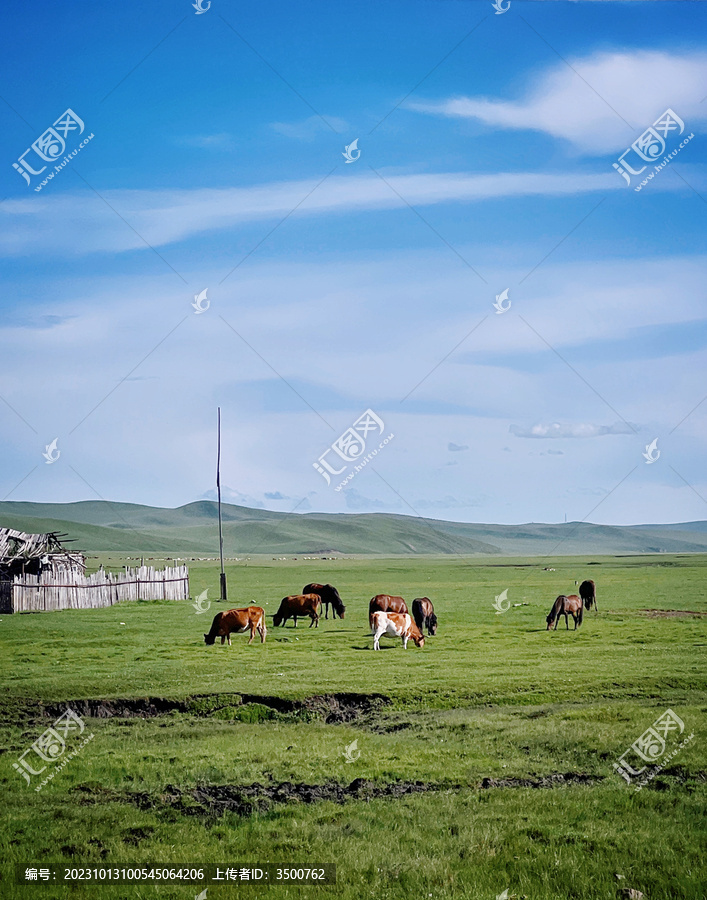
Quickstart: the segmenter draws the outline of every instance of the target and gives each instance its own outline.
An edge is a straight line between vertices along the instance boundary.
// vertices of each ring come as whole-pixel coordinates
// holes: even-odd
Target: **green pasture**
[[[276,896],[333,896],[345,898],[462,898],[492,900],[508,888],[508,899],[621,898],[626,887],[642,891],[647,900],[704,897],[704,810],[705,632],[707,556],[652,556],[463,561],[457,558],[316,560],[255,558],[228,567],[229,603],[218,604],[218,567],[212,562],[190,563],[192,597],[208,589],[210,610],[199,615],[190,602],[127,603],[108,609],[0,617],[3,722],[0,779],[4,798],[0,897],[194,898],[204,886],[16,886],[12,874],[16,866],[62,863],[78,865],[337,863],[337,887],[268,887]],[[27,786],[11,765],[53,721],[41,705],[63,709],[64,701],[114,698],[182,701],[162,716],[85,718],[92,740],[40,793]],[[312,580],[334,583],[348,606],[345,619],[269,630],[265,646],[234,634],[232,646],[204,646],[203,635],[218,609],[257,603],[272,617],[281,598]],[[432,598],[439,618],[439,631],[422,650],[383,638],[381,653],[374,653],[367,625],[367,600],[379,592]],[[613,772],[612,763],[670,706],[694,738],[640,794]],[[349,783],[362,778],[362,792],[344,802],[254,802],[250,813],[209,809],[190,795],[199,786],[219,794],[219,786]],[[570,593],[584,577],[597,581],[599,612],[586,614],[582,629],[547,633],[544,619],[557,593]],[[326,721],[327,695],[355,694],[387,697],[349,721]],[[256,886],[210,886],[207,900],[265,890]],[[399,797],[374,794],[402,783],[420,782],[416,792]],[[498,615],[492,603],[506,589],[511,608]],[[295,710],[280,709],[274,699],[307,701]],[[124,560],[103,558],[104,564],[120,567]]]

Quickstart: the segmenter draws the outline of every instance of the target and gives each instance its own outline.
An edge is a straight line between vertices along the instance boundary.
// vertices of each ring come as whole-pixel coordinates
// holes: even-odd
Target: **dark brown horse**
[[[553,622],[555,623],[555,629],[556,631],[560,616],[564,615],[568,631],[568,615],[572,615],[575,625],[575,630],[582,624],[583,614],[583,603],[581,598],[576,595],[559,595],[556,600],[549,614],[546,618],[547,626],[547,630],[551,630]]]
[[[312,593],[301,595],[291,595],[282,599],[278,611],[273,618],[273,623],[275,627],[285,624],[289,618],[294,618],[294,627],[297,628],[297,618],[311,617],[310,629],[313,626],[318,627],[321,610],[321,600],[317,594]]]
[[[346,608],[341,599],[337,589],[333,585],[329,584],[309,583],[303,588],[302,593],[307,594],[313,593],[319,596],[325,609],[325,619],[328,619],[328,615],[329,605],[332,605],[333,618],[336,619],[337,615],[343,620]]]
[[[583,601],[585,607],[589,612],[594,604],[595,611],[598,611],[595,582],[592,580],[584,580],[579,587],[579,594]]]
[[[418,628],[421,632],[425,626],[429,635],[435,635],[437,631],[438,622],[435,614],[433,605],[429,598],[416,598],[412,604],[412,613]]]
[[[393,612],[406,615],[409,611],[405,601],[402,597],[380,594],[371,599],[369,605],[369,624],[372,628],[373,620],[373,614],[378,611],[385,612]]]

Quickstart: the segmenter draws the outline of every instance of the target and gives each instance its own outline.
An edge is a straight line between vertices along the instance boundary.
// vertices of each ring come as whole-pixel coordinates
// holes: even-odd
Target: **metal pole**
[[[223,551],[222,519],[221,506],[220,466],[221,448],[221,412],[219,406],[218,411],[218,431],[217,468],[217,476],[216,481],[217,485],[218,507],[219,539],[220,563],[221,568],[220,577],[220,599],[224,601],[227,600],[227,589],[226,578],[224,570]]]

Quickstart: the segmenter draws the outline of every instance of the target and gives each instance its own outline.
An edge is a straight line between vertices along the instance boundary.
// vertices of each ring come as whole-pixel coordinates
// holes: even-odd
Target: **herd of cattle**
[[[438,624],[433,605],[429,598],[416,598],[412,604],[412,616],[403,597],[379,594],[371,599],[369,605],[369,623],[373,637],[374,650],[380,650],[379,641],[383,635],[401,638],[405,650],[410,639],[420,648],[425,644],[424,629],[430,635],[436,635]],[[310,618],[310,627],[318,627],[323,606],[327,620],[331,605],[333,619],[344,618],[346,609],[336,588],[330,584],[308,583],[301,593],[284,597],[272,619],[274,627],[283,626],[292,618],[296,628],[298,618]],[[217,637],[231,645],[230,633],[250,633],[249,644],[258,633],[263,644],[266,639],[267,631],[264,608],[256,606],[221,611],[214,617],[210,632],[204,636],[206,645],[213,645]],[[546,619],[548,631],[555,623],[555,630],[563,614],[568,629],[568,615],[574,617],[575,629],[582,624],[583,610],[596,607],[596,590],[594,581],[586,580],[580,586],[578,595],[559,595]]]
[[[432,602],[427,598],[417,598],[412,603],[413,616],[409,614],[407,605],[403,597],[380,594],[372,598],[369,604],[369,624],[374,637],[374,649],[379,650],[379,639],[385,634],[401,638],[404,649],[411,638],[417,647],[423,647],[425,642],[423,628],[430,636],[437,633],[437,620]],[[272,618],[274,627],[283,626],[292,618],[296,628],[298,618],[310,618],[310,627],[318,627],[323,607],[328,620],[330,605],[333,618],[344,618],[346,609],[336,588],[330,584],[311,583],[304,586],[301,594],[289,595],[283,598],[277,611]],[[266,640],[267,631],[264,608],[255,606],[220,612],[214,617],[210,631],[204,638],[206,645],[213,645],[217,637],[231,645],[230,634],[250,632],[249,644],[258,633],[263,644]]]

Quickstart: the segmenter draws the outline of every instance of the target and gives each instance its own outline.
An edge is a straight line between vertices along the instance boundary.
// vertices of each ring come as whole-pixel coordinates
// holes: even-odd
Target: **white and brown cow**
[[[379,641],[381,636],[386,635],[402,638],[403,648],[407,648],[408,639],[412,639],[416,646],[423,648],[425,641],[422,633],[408,613],[383,612],[379,611],[371,614],[371,628],[374,639],[374,650],[380,650]]]

